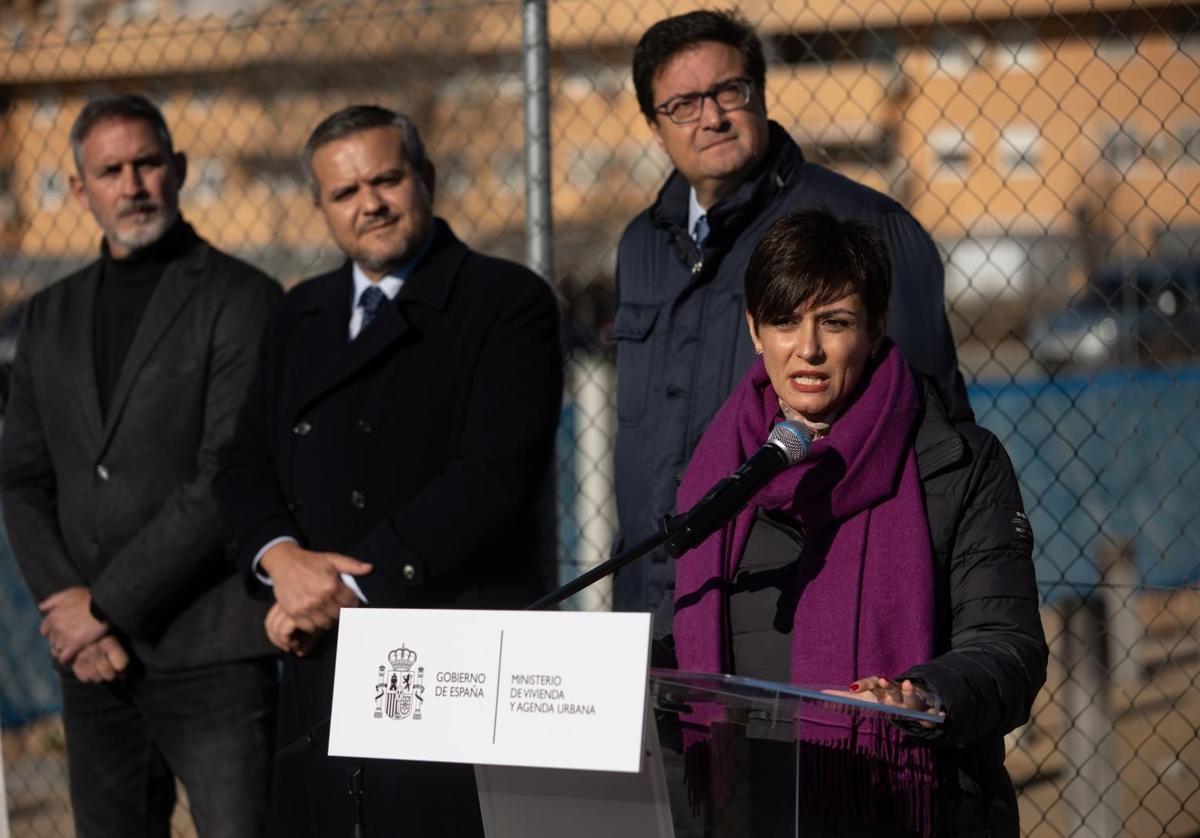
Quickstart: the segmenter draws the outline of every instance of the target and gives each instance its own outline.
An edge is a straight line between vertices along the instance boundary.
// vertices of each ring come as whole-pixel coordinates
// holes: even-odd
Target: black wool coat
[[[547,590],[545,538],[553,532],[541,511],[561,403],[562,370],[557,301],[547,283],[516,264],[472,252],[438,219],[431,249],[397,295],[353,342],[347,340],[353,292],[351,263],[293,288],[268,326],[253,383],[232,442],[225,448],[215,489],[233,539],[230,547],[252,592],[269,595],[250,568],[255,554],[274,537],[291,536],[307,549],[339,552],[372,563],[375,569],[357,580],[371,607],[521,608]],[[368,771],[368,820],[379,825],[394,814],[398,795],[413,794],[406,829],[468,835],[479,818],[470,768],[381,763]],[[281,767],[275,811],[277,832],[324,836],[344,829],[351,818],[343,770],[330,759],[314,755]],[[307,657],[285,659],[281,719],[281,746],[329,716],[336,631],[330,631]]]

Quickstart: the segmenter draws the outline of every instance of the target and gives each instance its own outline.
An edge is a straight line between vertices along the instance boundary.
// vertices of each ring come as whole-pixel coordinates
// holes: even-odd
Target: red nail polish
[[[849,687],[850,691],[855,692],[859,691],[861,687],[858,683],[852,683]]]

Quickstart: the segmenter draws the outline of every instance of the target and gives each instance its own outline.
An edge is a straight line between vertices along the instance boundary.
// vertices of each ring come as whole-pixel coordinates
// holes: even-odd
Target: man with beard
[[[94,217],[104,234],[99,260],[31,298],[24,312],[0,454],[0,482],[7,528],[18,562],[44,616],[41,628],[60,671],[71,796],[77,836],[169,836],[176,778],[185,786],[199,836],[259,836],[265,825],[276,676],[270,644],[259,638],[265,607],[247,601],[221,548],[219,516],[210,489],[218,448],[228,439],[251,376],[258,336],[281,289],[262,273],[208,245],[179,215],[178,194],[187,169],[156,106],[140,95],[93,99],[77,118],[70,133],[77,173],[69,179],[74,196]]]
[[[317,730],[330,714],[338,616],[342,607],[520,608],[545,590],[541,541],[548,528],[538,515],[561,402],[561,366],[557,303],[547,283],[520,266],[473,252],[433,213],[434,169],[412,120],[379,106],[355,106],[331,115],[316,128],[305,146],[304,161],[316,204],[347,261],[340,268],[293,288],[268,326],[257,371],[233,440],[224,451],[215,489],[251,590],[274,598],[265,630],[285,655],[280,703],[280,744]],[[367,768],[365,817],[372,835],[401,831],[413,835],[482,835],[472,767],[463,765],[378,761]],[[345,832],[353,817],[345,763],[325,756],[322,745],[278,761],[271,809],[272,835],[320,838]]]

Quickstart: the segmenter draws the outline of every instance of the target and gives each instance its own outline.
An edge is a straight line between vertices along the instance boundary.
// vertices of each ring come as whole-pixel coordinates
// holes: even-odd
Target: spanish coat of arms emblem
[[[410,717],[414,720],[421,720],[424,697],[424,667],[415,666],[418,656],[415,651],[403,646],[388,653],[388,665],[379,665],[375,693],[375,703],[374,718],[379,719],[385,717],[399,721]]]

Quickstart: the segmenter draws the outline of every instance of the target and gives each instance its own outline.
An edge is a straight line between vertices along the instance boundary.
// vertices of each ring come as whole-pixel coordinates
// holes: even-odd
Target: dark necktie
[[[358,304],[363,310],[362,320],[359,335],[367,328],[387,299],[386,295],[379,287],[372,285],[365,289],[360,296]]]

